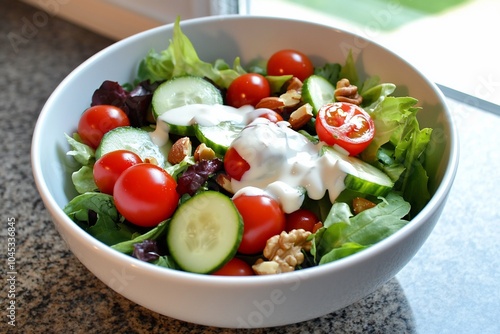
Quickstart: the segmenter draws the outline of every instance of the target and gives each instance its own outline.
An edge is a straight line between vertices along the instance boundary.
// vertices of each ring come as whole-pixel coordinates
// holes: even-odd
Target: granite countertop
[[[149,333],[163,332],[182,333],[236,333],[236,330],[213,328],[188,323],[154,313],[125,299],[96,278],[71,253],[55,229],[36,190],[31,172],[30,153],[32,131],[43,104],[62,79],[87,58],[114,42],[16,1],[0,0],[0,28],[2,41],[0,51],[0,116],[2,164],[0,179],[2,224],[0,228],[2,288],[0,292],[1,313],[0,332],[47,333]],[[366,298],[348,307],[320,318],[287,327],[247,330],[251,333],[500,333],[500,295],[500,212],[498,205],[500,194],[500,155],[497,146],[500,141],[500,117],[450,98],[449,103],[460,131],[461,161],[455,182],[441,218],[429,239],[411,262],[394,278]],[[16,228],[15,281],[9,280],[7,240],[9,223]],[[15,327],[9,325],[9,302],[15,299]],[[15,298],[7,297],[12,292]]]

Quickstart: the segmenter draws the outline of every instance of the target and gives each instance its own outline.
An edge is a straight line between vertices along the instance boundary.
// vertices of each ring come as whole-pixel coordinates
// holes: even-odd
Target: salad
[[[83,112],[74,134],[66,136],[70,146],[69,153],[80,165],[72,175],[72,181],[78,194],[64,208],[65,213],[86,232],[114,249],[154,265],[201,274],[224,275],[262,275],[283,273],[328,263],[364,250],[405,226],[425,205],[430,198],[424,156],[433,129],[420,128],[416,116],[419,109],[415,98],[393,96],[395,84],[381,82],[379,77],[359,78],[351,53],[341,62],[314,66],[303,50],[278,50],[267,59],[243,65],[237,57],[230,66],[223,58],[210,63],[201,60],[189,39],[182,31],[177,18],[169,47],[161,52],[151,50],[139,64],[136,81],[129,84],[105,80],[90,98],[90,107]]]

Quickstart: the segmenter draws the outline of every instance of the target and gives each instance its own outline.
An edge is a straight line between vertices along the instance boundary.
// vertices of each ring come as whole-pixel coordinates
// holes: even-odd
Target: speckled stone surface
[[[498,207],[500,173],[500,157],[495,143],[500,142],[500,118],[457,103],[452,105],[462,135],[462,161],[452,193],[435,230],[420,252],[398,275],[369,296],[346,308],[317,319],[285,327],[243,331],[199,326],[160,315],[126,300],[97,279],[72,255],[55,229],[35,188],[30,165],[31,136],[38,114],[49,95],[67,74],[90,56],[109,45],[111,41],[31,7],[14,1],[0,0],[0,117],[2,164],[0,169],[1,213],[0,236],[1,240],[0,269],[2,280],[0,294],[0,333],[269,333],[499,333],[500,327],[496,319],[500,313],[500,247],[500,215]],[[9,297],[10,289],[7,244],[8,222],[15,220],[16,234],[14,299]],[[15,299],[15,327],[9,325],[9,302]]]

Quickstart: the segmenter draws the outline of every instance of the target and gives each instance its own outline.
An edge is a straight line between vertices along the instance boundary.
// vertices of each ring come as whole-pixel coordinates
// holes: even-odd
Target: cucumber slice
[[[142,160],[154,158],[159,166],[165,167],[166,161],[166,155],[159,146],[154,143],[151,138],[148,131],[138,128],[128,126],[126,127],[118,127],[106,133],[103,137],[96,151],[96,159],[98,159],[105,154],[113,151],[123,149],[131,151],[137,154]]]
[[[343,171],[347,173],[344,182],[346,188],[358,192],[375,196],[384,196],[391,191],[394,185],[393,181],[384,172],[369,164],[355,157],[345,155],[340,153],[333,148],[325,146],[323,149],[323,153],[328,155],[336,160],[341,160],[348,163],[343,165],[344,166]]]
[[[215,153],[223,156],[226,152],[233,141],[239,134],[244,127],[244,124],[236,124],[228,121],[224,121],[214,126],[204,126],[197,124],[194,126],[195,132],[196,137],[202,142],[215,151]]]
[[[220,268],[232,258],[236,253],[242,238],[243,230],[243,221],[238,211],[230,198],[216,191],[205,191],[189,199],[180,206],[174,214],[170,222],[167,237],[167,244],[171,255],[180,268],[188,272],[201,273],[211,273]]]
[[[334,94],[335,88],[329,81],[322,77],[318,75],[312,75],[304,81],[302,89],[302,97],[303,101],[310,104],[313,108],[313,114],[316,116],[320,108],[325,104],[330,103],[334,101]]]
[[[190,104],[206,104],[210,105],[217,104],[222,104],[223,100],[221,92],[212,84],[203,78],[192,76],[182,76],[167,81],[159,85],[155,91],[152,98],[152,108],[155,119],[164,113],[174,108]],[[183,124],[173,124],[178,126]]]

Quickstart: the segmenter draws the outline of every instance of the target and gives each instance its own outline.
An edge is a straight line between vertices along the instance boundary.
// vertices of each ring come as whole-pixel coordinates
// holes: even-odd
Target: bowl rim
[[[112,44],[90,57],[70,72],[58,85],[46,101],[37,119],[32,138],[31,155],[32,171],[37,189],[47,209],[51,215],[54,224],[57,217],[69,232],[82,243],[99,251],[101,255],[124,266],[130,265],[138,268],[146,273],[166,277],[170,276],[175,279],[185,280],[217,286],[218,285],[236,284],[246,286],[253,286],[266,285],[270,282],[282,282],[288,279],[293,280],[304,275],[309,277],[321,276],[333,271],[341,270],[366,261],[380,253],[388,250],[421,226],[442,206],[452,185],[458,166],[458,139],[457,130],[446,102],[444,96],[435,83],[431,82],[422,72],[390,50],[364,37],[352,32],[332,26],[298,19],[261,16],[243,16],[234,14],[229,15],[213,16],[182,20],[181,26],[199,25],[209,21],[228,20],[260,20],[296,22],[323,27],[342,34],[347,34],[383,49],[403,61],[423,78],[427,84],[432,87],[443,107],[443,112],[447,117],[449,132],[449,160],[444,171],[442,180],[427,204],[408,224],[394,234],[371,246],[366,250],[333,262],[280,275],[248,276],[239,277],[206,275],[193,273],[151,265],[115,250],[94,238],[79,227],[67,216],[51,194],[42,173],[41,160],[42,149],[39,144],[42,131],[52,105],[65,85],[89,64],[93,62],[103,54],[127,44],[165,30],[171,30],[174,23],[167,24],[147,30],[123,39]]]

